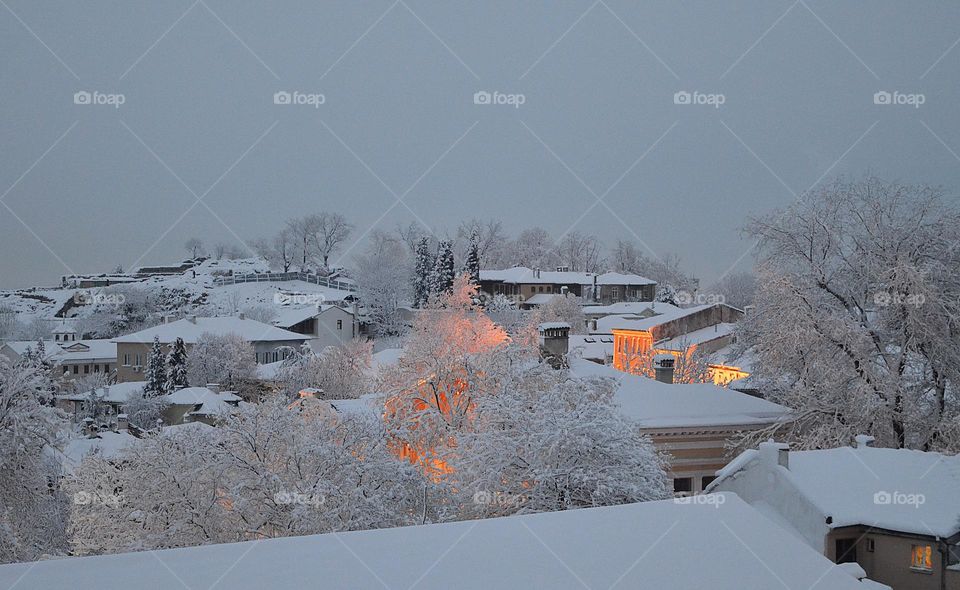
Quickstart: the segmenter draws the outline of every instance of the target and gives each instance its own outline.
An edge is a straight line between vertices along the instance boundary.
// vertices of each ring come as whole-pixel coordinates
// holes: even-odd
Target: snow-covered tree
[[[145,431],[156,429],[162,421],[164,413],[168,405],[162,396],[148,395],[143,392],[133,392],[121,407],[121,412],[127,415],[129,424]]]
[[[822,448],[848,444],[857,433],[873,434],[880,446],[960,450],[960,440],[953,437],[958,413],[957,394],[960,360],[960,213],[938,190],[920,186],[906,186],[869,178],[861,181],[838,181],[806,196],[782,212],[749,221],[748,230],[758,238],[760,271],[756,313],[747,317],[741,335],[755,346],[758,358],[754,378],[771,399],[796,409],[798,418],[784,435],[803,447]]]
[[[280,392],[288,399],[294,399],[298,392],[307,388],[323,389],[325,399],[337,399],[356,398],[373,390],[369,375],[372,359],[372,342],[357,338],[339,347],[329,347],[317,355],[308,349],[290,358],[278,371],[276,380],[280,386]]]
[[[400,335],[406,327],[402,314],[402,307],[410,301],[410,286],[409,282],[410,270],[406,249],[399,241],[382,239],[378,239],[371,242],[366,252],[356,258],[355,273],[359,295],[370,323],[379,335]]]
[[[147,360],[147,366],[145,374],[145,382],[144,391],[145,395],[151,397],[163,395],[168,391],[168,384],[167,373],[165,363],[166,358],[164,353],[158,336],[155,336],[153,344]]]
[[[508,239],[504,231],[502,222],[497,219],[483,219],[473,218],[460,223],[456,234],[458,248],[456,248],[456,253],[466,259],[468,254],[468,250],[471,243],[476,243],[480,265],[487,268],[499,268],[510,265],[505,260],[505,249]]]
[[[449,460],[455,467],[454,478],[467,514],[484,517],[610,505],[668,498],[670,494],[664,460],[647,437],[621,413],[613,398],[617,385],[612,379],[572,377],[567,371],[556,371],[542,365],[527,369],[514,369],[497,394],[476,398],[475,416],[469,432],[460,434]]]
[[[569,231],[560,241],[554,249],[559,257],[560,265],[568,267],[571,271],[592,272],[602,272],[603,257],[601,245],[596,237],[588,235],[575,231]]]
[[[679,306],[681,303],[679,300],[679,295],[676,288],[670,284],[658,284],[656,287],[655,301],[661,303],[668,303],[675,306]]]
[[[476,285],[480,285],[480,272],[481,268],[480,264],[479,241],[479,237],[477,233],[471,234],[466,257],[464,272],[468,274],[471,284]]]
[[[454,258],[451,243],[445,240],[441,240],[438,246],[438,251],[434,263],[433,271],[431,277],[430,296],[436,297],[450,292],[453,287],[455,276]]]
[[[253,346],[240,336],[235,334],[218,335],[209,333],[200,334],[190,352],[188,363],[189,382],[195,386],[202,386],[208,383],[217,383],[232,387],[245,380],[252,379],[256,373],[256,361]]]
[[[87,554],[153,549],[406,525],[435,520],[431,484],[415,469],[389,455],[382,423],[376,416],[324,417],[291,412],[283,399],[275,398],[227,417],[217,429],[200,425],[167,430],[143,440],[110,462],[98,457],[85,459],[70,482],[71,490],[88,493],[92,500],[81,510],[74,510],[70,525],[74,553]]]
[[[181,337],[177,337],[172,346],[167,361],[167,392],[175,391],[189,386],[188,371],[188,359],[185,344]]]
[[[554,297],[534,313],[536,323],[551,322],[565,322],[571,326],[570,334],[586,334],[586,319],[583,310],[583,299],[572,295]]]
[[[12,364],[0,355],[0,499],[0,563],[35,560],[45,555],[62,554],[66,547],[64,528],[67,508],[66,500],[57,487],[59,469],[45,449],[58,446],[58,434],[64,423],[60,414],[50,406],[53,393],[48,375],[36,365],[29,363]]]
[[[706,291],[715,296],[714,299],[740,309],[753,304],[758,286],[756,277],[752,272],[736,272],[724,276]]]
[[[432,288],[432,274],[434,261],[429,249],[429,238],[422,236],[416,244],[415,261],[413,279],[414,305],[421,308],[429,299]]]

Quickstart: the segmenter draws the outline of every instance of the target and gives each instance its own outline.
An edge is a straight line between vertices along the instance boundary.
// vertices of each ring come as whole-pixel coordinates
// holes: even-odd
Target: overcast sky
[[[738,234],[745,215],[784,206],[812,185],[839,174],[875,173],[887,179],[943,185],[953,199],[960,188],[960,2],[786,0],[745,2],[517,1],[361,1],[167,0],[163,2],[2,0],[0,9],[0,289],[58,282],[61,274],[180,260],[187,237],[238,244],[277,230],[288,217],[315,210],[339,210],[355,224],[358,238],[374,224],[385,230],[417,219],[437,231],[454,228],[464,217],[500,217],[511,232],[536,224],[560,235],[571,227],[612,240],[637,236],[656,253],[677,252],[689,269],[708,283],[737,263],[750,267],[749,242]],[[277,91],[323,94],[324,105],[273,104]],[[474,104],[477,91],[522,96],[523,105]],[[75,92],[101,93],[99,100],[124,104],[75,104]],[[675,93],[685,91],[705,102],[722,104],[675,104]],[[887,91],[907,104],[874,104],[877,91]]]

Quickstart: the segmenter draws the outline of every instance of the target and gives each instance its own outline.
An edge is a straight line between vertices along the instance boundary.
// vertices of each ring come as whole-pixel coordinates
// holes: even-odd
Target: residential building
[[[147,579],[150,587],[164,588],[214,585],[232,590],[293,589],[319,586],[338,589],[395,588],[482,590],[506,588],[548,588],[552,589],[617,588],[744,590],[811,590],[874,590],[881,587],[862,578],[857,568],[837,567],[732,494],[718,494],[706,502],[659,501],[446,523],[255,540],[244,542],[78,558],[56,559],[0,566],[0,587],[16,586],[18,590],[45,590],[53,588],[96,588],[100,590],[125,590]]]
[[[708,383],[688,384],[668,384],[644,376],[621,372],[610,366],[605,366],[580,358],[570,358],[571,373],[581,377],[608,377],[620,382],[615,398],[623,414],[635,422],[652,440],[657,449],[668,455],[674,491],[677,495],[699,493],[714,480],[715,473],[729,462],[727,444],[745,432],[762,428],[792,419],[789,408],[730,389]]]
[[[54,378],[64,385],[72,381],[91,375],[104,374],[112,379],[117,369],[117,345],[110,340],[102,339],[79,340],[74,338],[62,339],[59,334],[55,334],[55,340],[45,340],[43,344],[48,362],[52,365]],[[30,350],[37,350],[38,341],[10,341],[0,346],[0,352],[12,362],[17,362]]]
[[[582,298],[586,301],[607,304],[624,301],[653,301],[655,294],[656,282],[638,275],[615,273],[611,272],[600,274],[570,271],[562,267],[552,271],[522,267],[514,267],[503,270],[480,270],[480,290],[491,296],[503,295],[512,299],[521,304],[538,295],[545,294],[570,294]]]
[[[960,584],[960,457],[903,449],[872,448],[872,436],[858,436],[854,447],[807,451],[791,451],[787,445],[770,442],[761,444],[757,450],[746,450],[718,474],[708,490],[734,492],[797,538],[836,563],[858,563],[870,578],[898,590],[958,590]]]
[[[348,342],[360,334],[358,319],[354,311],[339,306],[323,304],[319,305],[284,309],[271,323],[276,327],[309,337],[308,343],[314,351],[318,352],[330,346],[338,346]]]
[[[113,339],[117,347],[117,380],[121,382],[143,380],[147,362],[155,337],[159,339],[165,355],[178,337],[183,339],[188,353],[200,336],[207,333],[217,335],[235,334],[245,339],[253,346],[257,362],[263,364],[282,360],[311,338],[307,335],[299,334],[247,318],[242,313],[237,317],[203,317],[191,316],[187,318],[162,324]]]

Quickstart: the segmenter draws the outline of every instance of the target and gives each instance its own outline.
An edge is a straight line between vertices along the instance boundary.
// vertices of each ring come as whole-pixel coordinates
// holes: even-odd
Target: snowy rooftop
[[[282,310],[271,322],[274,325],[282,328],[289,328],[303,321],[313,318],[326,311],[337,306],[328,304],[318,306],[294,307]],[[347,314],[351,312],[344,310]]]
[[[480,277],[481,281],[496,281],[514,284],[546,284],[569,285],[593,285],[596,277],[597,284],[610,285],[651,285],[657,283],[647,278],[632,274],[608,273],[597,275],[585,272],[540,270],[538,275],[534,269],[520,266],[501,270],[480,270]]]
[[[396,588],[486,590],[494,588],[708,588],[712,590],[766,590],[784,587],[791,590],[866,590],[867,586],[779,528],[733,494],[724,494],[714,503],[679,503],[672,500],[441,524],[274,539],[180,549],[44,561],[0,566],[0,587],[16,586],[18,590],[45,590],[53,588],[96,588],[100,590],[124,590],[137,585],[152,588],[180,588],[186,579],[193,588],[217,587],[238,590],[325,588]]]
[[[630,314],[642,316],[647,316],[672,312],[682,309],[666,302],[618,302],[607,305],[598,305],[584,306],[583,311],[585,315],[593,315],[600,316],[620,314]]]
[[[614,350],[613,337],[609,335],[569,335],[569,351],[575,355],[585,359],[592,359],[603,360],[612,355]]]
[[[687,308],[678,308],[671,305],[672,309],[664,308],[662,313],[648,317],[640,317],[636,315],[612,315],[598,319],[598,331],[609,331],[613,329],[642,330],[649,330],[659,325],[685,317],[711,307],[711,305],[700,305]]]
[[[686,350],[689,346],[702,344],[723,337],[728,336],[734,332],[736,325],[732,323],[720,323],[687,333],[678,337],[661,341],[655,343],[655,348],[679,351]]]
[[[960,532],[960,457],[905,449],[863,447],[845,447],[823,450],[789,452],[788,470],[777,466],[796,490],[832,519],[832,527],[863,525],[923,535],[936,535],[946,538]],[[757,450],[747,451],[719,473],[718,482],[744,469],[759,468],[763,462]],[[910,494],[923,496],[923,502],[907,502]]]
[[[188,387],[177,390],[163,397],[169,403],[177,405],[193,405],[220,402],[239,402],[242,398],[233,392],[226,391],[219,393],[213,391],[206,387]]]
[[[524,305],[536,306],[545,305],[556,299],[564,296],[560,294],[539,293],[528,298],[523,301]]]
[[[237,317],[223,316],[221,317],[198,317],[194,320],[183,319],[149,328],[113,339],[117,343],[151,343],[156,335],[162,343],[170,343],[179,337],[189,344],[195,343],[202,334],[207,333],[220,335],[236,334],[251,342],[262,341],[272,341],[309,340],[308,336],[295,333],[251,319],[241,319]]]
[[[116,432],[110,431],[101,432],[96,438],[76,438],[69,441],[63,450],[63,464],[71,469],[79,465],[84,458],[91,454],[98,454],[105,458],[111,458],[124,449],[140,440],[125,430]]]
[[[118,383],[96,389],[96,395],[106,402],[115,403],[125,403],[132,393],[141,393],[146,383],[145,381],[131,381],[127,382]],[[74,401],[86,401],[92,392],[88,391],[74,394],[66,394],[58,395],[57,398]]]
[[[644,428],[710,427],[743,426],[768,424],[789,418],[789,408],[758,398],[711,384],[668,384],[644,377],[619,371],[610,366],[606,366],[581,359],[570,359],[571,371],[581,377],[598,376],[615,378],[621,383],[615,398],[620,405],[623,413]]]

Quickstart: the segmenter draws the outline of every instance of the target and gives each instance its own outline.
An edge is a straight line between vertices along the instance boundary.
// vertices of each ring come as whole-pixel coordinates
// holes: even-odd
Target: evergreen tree
[[[470,242],[464,269],[469,276],[470,283],[475,286],[478,286],[480,282],[480,274],[479,237],[475,230],[471,235]]]
[[[167,377],[166,368],[164,362],[165,359],[159,339],[156,335],[154,341],[147,363],[147,369],[145,377],[146,381],[144,388],[144,392],[147,397],[153,397],[165,394],[167,386]]]
[[[429,239],[423,236],[416,245],[416,256],[414,274],[414,307],[420,307],[426,303],[432,291],[432,271],[434,264],[433,258],[429,251]]]
[[[440,240],[438,247],[438,252],[435,261],[432,277],[430,294],[434,296],[438,296],[452,291],[455,276],[454,265],[454,259],[451,242],[444,240]]]
[[[175,391],[189,386],[188,377],[188,373],[187,354],[184,342],[179,336],[175,341],[171,349],[167,362],[168,367],[167,380],[167,388],[168,392]]]

